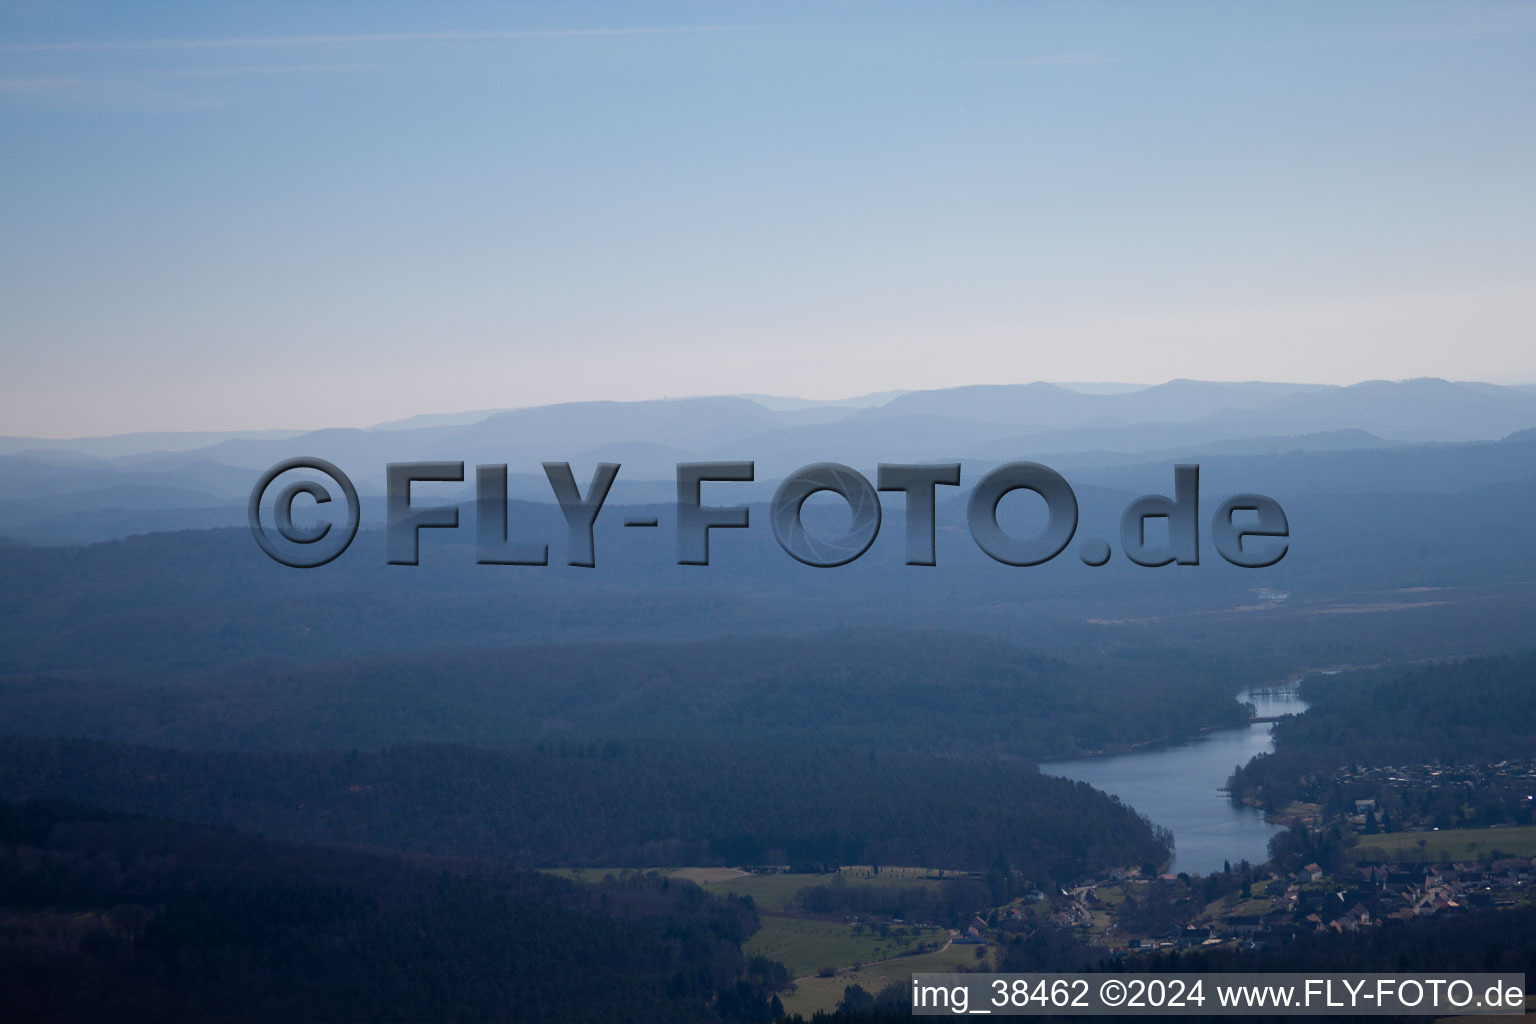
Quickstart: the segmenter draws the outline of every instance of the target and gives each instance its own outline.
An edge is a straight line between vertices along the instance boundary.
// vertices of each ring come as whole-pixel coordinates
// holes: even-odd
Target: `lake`
[[[1273,723],[1263,722],[1208,732],[1188,740],[1122,755],[1082,758],[1041,764],[1041,772],[1082,781],[1116,796],[1155,823],[1172,831],[1176,846],[1171,870],[1207,874],[1244,859],[1256,864],[1267,860],[1267,841],[1279,829],[1265,821],[1258,810],[1234,805],[1222,790],[1234,767],[1271,748]],[[1253,703],[1260,718],[1300,713],[1307,708],[1292,685],[1244,691],[1237,699]]]

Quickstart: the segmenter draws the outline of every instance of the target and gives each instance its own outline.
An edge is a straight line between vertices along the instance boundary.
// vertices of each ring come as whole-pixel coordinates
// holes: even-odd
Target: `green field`
[[[1478,829],[1445,830],[1428,832],[1407,832],[1363,837],[1349,852],[1355,861],[1382,859],[1403,862],[1437,862],[1455,860],[1472,860],[1496,850],[1508,855],[1527,856],[1536,855],[1536,826],[1522,826]]]
[[[618,867],[595,867],[591,868],[551,868],[539,869],[546,873],[577,881],[599,882],[607,875],[618,877],[628,870],[660,870],[665,874],[670,874],[670,870],[662,869],[630,869]]]
[[[689,867],[676,869],[671,872],[672,877],[682,878],[702,885],[712,884],[737,878],[744,877],[747,873],[739,869],[723,867]]]
[[[751,896],[759,910],[772,913],[797,910],[796,896],[801,888],[832,883],[833,877],[840,877],[849,885],[896,884],[939,888],[944,883],[922,868],[882,868],[878,876],[862,868],[844,868],[835,876],[831,874],[752,874],[724,880],[703,882],[705,888],[712,892],[725,892]]]
[[[758,910],[770,913],[796,909],[795,897],[800,888],[830,881],[833,876],[804,874],[748,874],[734,873],[734,877],[719,877],[728,874],[728,869],[692,868],[668,869],[629,869],[613,867],[595,867],[583,869],[559,868],[545,869],[548,873],[579,881],[599,882],[606,875],[620,876],[625,870],[658,870],[662,873],[696,882],[708,891],[719,894],[751,895]]]
[[[973,945],[952,946],[939,952],[910,956],[900,955],[924,942],[943,945],[950,940],[947,929],[890,926],[891,935],[883,939],[873,928],[858,934],[854,925],[839,921],[785,915],[798,909],[796,896],[803,887],[828,884],[839,875],[847,885],[897,884],[939,888],[953,873],[941,879],[936,871],[915,867],[882,867],[877,876],[870,867],[852,866],[833,874],[747,874],[724,868],[661,869],[664,874],[695,881],[711,893],[750,895],[761,914],[761,929],[742,946],[747,955],[760,955],[784,964],[791,976],[798,979],[796,992],[781,996],[787,1011],[809,1015],[820,1009],[834,1009],[848,985],[858,984],[873,994],[892,981],[907,981],[913,972],[974,969],[980,965]],[[580,881],[599,881],[606,875],[619,876],[627,869],[615,868],[549,869],[550,873]],[[839,969],[836,978],[816,978],[815,973],[826,966]],[[906,933],[901,940],[894,936],[899,929]],[[852,971],[853,964],[867,965]]]
[[[731,893],[739,895],[750,895],[759,910],[765,912],[779,912],[796,909],[795,896],[801,888],[830,881],[831,875],[822,876],[803,874],[752,874],[723,881],[703,884],[706,890],[715,893]]]
[[[857,971],[846,971],[833,978],[810,977],[799,981],[795,992],[782,995],[781,1000],[787,1013],[797,1013],[808,1017],[818,1010],[833,1010],[842,998],[846,987],[857,984],[873,995],[892,982],[910,983],[911,974],[927,972],[941,973],[976,969],[988,962],[977,959],[975,945],[953,945],[944,951],[897,959],[864,967]]]
[[[942,929],[906,929],[907,935],[899,940],[896,935],[898,928],[892,928],[890,936],[883,939],[873,928],[856,933],[855,926],[840,922],[773,915],[762,915],[761,929],[743,944],[743,951],[749,956],[760,955],[783,963],[793,978],[802,978],[824,967],[846,968],[854,964],[895,957],[923,942],[936,942],[941,945],[948,940],[948,932]]]
[[[542,869],[551,874],[579,881],[601,882],[605,875],[621,876],[627,870],[654,871],[696,882],[712,892],[751,895],[759,910],[772,913],[798,910],[796,896],[800,889],[810,886],[828,884],[836,877],[841,877],[849,885],[892,884],[938,887],[945,881],[962,876],[950,872],[939,878],[937,870],[915,867],[882,867],[877,876],[868,866],[843,867],[837,874],[749,874],[728,868],[711,868],[639,869],[618,867],[556,868]]]

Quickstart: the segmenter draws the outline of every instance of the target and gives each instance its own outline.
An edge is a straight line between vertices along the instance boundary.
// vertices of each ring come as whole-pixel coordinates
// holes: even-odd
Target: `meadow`
[[[946,929],[890,927],[883,936],[877,928],[825,920],[767,914],[761,916],[762,928],[742,945],[748,956],[760,955],[784,964],[792,978],[805,979],[826,968],[846,969],[855,964],[866,964],[898,957],[928,942],[941,947],[950,939]]]
[[[989,961],[977,958],[975,945],[951,945],[940,951],[866,965],[857,970],[845,970],[830,978],[811,977],[797,981],[796,991],[780,996],[787,1014],[798,1013],[807,1017],[819,1010],[833,1010],[841,1000],[847,987],[857,985],[873,995],[892,982],[909,982],[913,973],[942,973],[985,968]]]
[[[1407,832],[1366,836],[1350,850],[1354,861],[1386,860],[1402,862],[1439,862],[1457,860],[1473,860],[1496,851],[1511,856],[1536,856],[1536,825],[1477,829],[1460,829],[1425,832]]]

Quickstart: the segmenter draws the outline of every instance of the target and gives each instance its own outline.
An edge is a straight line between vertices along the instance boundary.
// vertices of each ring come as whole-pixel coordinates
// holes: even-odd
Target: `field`
[[[545,873],[576,881],[600,882],[607,875],[620,876],[627,870],[635,870],[618,867],[594,867],[592,868],[550,868],[542,869]],[[671,874],[670,870],[662,873]]]
[[[1366,836],[1350,851],[1355,861],[1382,859],[1403,862],[1437,862],[1453,860],[1472,860],[1496,850],[1508,855],[1536,856],[1536,826],[1522,826],[1479,829],[1444,830],[1429,832],[1408,832]]]
[[[695,867],[677,869],[671,872],[672,877],[682,878],[703,885],[712,884],[746,877],[749,873],[736,868],[720,867]]]
[[[884,938],[874,928],[856,932],[855,925],[839,920],[798,916],[797,893],[804,887],[828,884],[837,876],[849,885],[893,884],[939,887],[944,881],[937,871],[919,867],[881,867],[878,874],[869,866],[850,866],[832,874],[751,874],[728,868],[694,868],[664,869],[662,873],[696,882],[712,893],[750,895],[761,914],[761,929],[742,946],[747,955],[760,955],[784,964],[796,983],[796,992],[781,995],[786,1011],[809,1016],[818,1010],[834,1010],[846,987],[857,984],[873,995],[892,981],[908,981],[912,973],[974,969],[981,965],[974,945],[950,945],[947,929],[892,925]],[[598,881],[608,874],[619,875],[627,869],[616,868],[550,869],[550,873],[580,881]],[[900,955],[926,942],[942,947],[934,952],[910,956]],[[819,978],[815,973],[826,967],[838,969],[835,977]]]
[[[831,883],[834,875],[794,874],[740,874],[720,881],[698,879],[709,891],[751,895],[758,910],[769,913],[798,910],[795,898],[801,888]],[[845,867],[837,874],[849,885],[898,883],[928,887],[940,887],[943,883],[934,873],[922,868],[881,868],[878,875],[863,867]],[[682,869],[687,872],[709,869]]]
[[[941,878],[936,870],[914,867],[881,867],[878,876],[865,866],[842,867],[837,874],[753,874],[732,868],[714,867],[689,867],[670,869],[640,869],[617,867],[557,868],[544,869],[547,873],[578,881],[599,881],[606,875],[618,876],[629,870],[654,871],[695,882],[713,892],[751,895],[759,910],[768,913],[779,913],[798,910],[795,898],[801,888],[829,883],[837,876],[852,885],[897,883],[937,888],[947,879],[958,877],[952,873]]]
[[[844,971],[831,978],[810,977],[798,981],[795,992],[783,995],[781,999],[787,1013],[798,1013],[807,1017],[819,1010],[833,1010],[842,998],[846,986],[858,985],[873,995],[892,982],[910,983],[911,974],[923,972],[951,972],[976,969],[986,964],[976,956],[977,945],[952,945],[942,951],[888,961],[863,967],[857,971]]]
[[[803,978],[824,967],[846,968],[856,963],[863,963],[895,957],[923,942],[936,942],[941,945],[948,941],[948,932],[942,929],[891,928],[889,937],[882,937],[873,928],[856,933],[855,926],[841,922],[774,915],[762,915],[762,929],[743,944],[743,951],[749,955],[761,955],[784,964],[792,977]]]

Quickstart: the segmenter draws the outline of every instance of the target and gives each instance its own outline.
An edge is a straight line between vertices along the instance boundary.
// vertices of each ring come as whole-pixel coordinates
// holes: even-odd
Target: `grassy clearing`
[[[800,888],[830,881],[833,875],[791,874],[751,874],[728,868],[642,869],[658,870],[667,875],[688,879],[717,894],[751,895],[758,909],[770,913],[797,909],[795,897]],[[595,867],[582,869],[562,868],[546,869],[548,873],[578,881],[599,882],[607,875],[620,876],[627,869],[616,867]]]
[[[799,910],[795,897],[801,888],[831,883],[838,876],[849,885],[901,884],[936,888],[959,876],[950,871],[940,878],[937,870],[917,867],[881,867],[877,875],[867,866],[848,866],[833,874],[751,874],[734,868],[714,867],[690,867],[671,869],[628,869],[621,867],[561,868],[544,869],[548,873],[578,881],[601,881],[605,875],[621,876],[625,870],[658,871],[663,874],[693,881],[714,892],[751,895],[759,910],[770,913]]]
[[[748,873],[737,868],[717,867],[691,867],[677,869],[671,873],[672,877],[682,878],[703,885],[709,885],[741,878],[748,877]]]
[[[1203,914],[1215,922],[1233,917],[1254,916],[1262,916],[1270,911],[1271,905],[1269,899],[1258,897],[1245,900],[1235,893],[1220,898],[1206,905]]]
[[[877,876],[864,867],[844,868],[837,874],[762,874],[744,875],[704,883],[710,891],[751,895],[759,910],[770,913],[799,910],[796,896],[800,889],[817,885],[831,884],[834,878],[841,878],[848,885],[874,885],[897,884],[935,888],[942,887],[944,881],[957,876],[949,875],[942,881],[923,868],[882,868]]]
[[[801,888],[830,881],[832,875],[788,874],[750,874],[705,885],[706,890],[715,893],[731,893],[739,895],[751,895],[759,911],[771,913],[797,909],[796,894]]]
[[[548,868],[540,870],[546,873],[577,881],[599,882],[607,875],[620,876],[627,870],[635,870],[621,867],[592,867],[590,868]],[[666,870],[662,873],[671,873]]]
[[[882,939],[874,928],[856,934],[853,925],[839,921],[785,916],[798,909],[797,894],[804,887],[829,884],[839,876],[848,885],[905,885],[937,888],[959,875],[925,868],[881,866],[877,875],[870,866],[849,866],[834,874],[751,874],[728,868],[686,868],[665,870],[661,873],[694,881],[712,893],[750,895],[761,913],[762,929],[743,944],[744,952],[780,961],[798,981],[796,992],[781,996],[787,1012],[809,1016],[818,1010],[834,1010],[846,987],[857,984],[873,995],[893,981],[908,982],[913,973],[984,969],[990,961],[977,959],[975,945],[953,945],[943,951],[910,956],[900,955],[924,942],[942,945],[950,939],[947,929],[891,926],[892,935]],[[598,882],[606,875],[619,876],[627,869],[615,868],[549,869],[549,873],[580,881]],[[837,967],[838,975],[827,979],[813,976],[821,967]],[[1047,913],[1047,904],[1029,907]],[[893,935],[900,929],[907,934],[900,940]],[[850,968],[855,964],[866,965],[855,971]]]
[[[1472,860],[1496,850],[1508,855],[1529,856],[1536,855],[1536,826],[1506,827],[1395,833],[1360,837],[1361,841],[1349,852],[1355,861],[1382,859],[1401,862],[1436,862],[1452,860]]]
[[[846,987],[857,984],[873,995],[895,980],[908,985],[912,974],[928,972],[942,973],[985,968],[991,960],[978,960],[975,955],[976,945],[955,945],[941,952],[899,958],[895,960],[863,967],[858,971],[846,971],[833,978],[808,978],[798,982],[796,992],[780,997],[787,1013],[798,1013],[808,1017],[819,1010],[833,1010],[842,998]],[[993,952],[989,946],[987,956]]]
[[[761,917],[762,929],[742,944],[746,955],[761,955],[784,964],[792,977],[805,977],[826,966],[845,968],[853,964],[894,957],[924,942],[947,942],[948,933],[940,929],[909,929],[905,937],[898,939],[894,928],[889,937],[882,938],[873,928],[856,933],[855,926],[839,922],[771,915]]]

